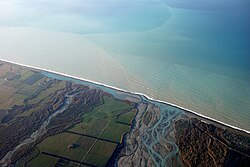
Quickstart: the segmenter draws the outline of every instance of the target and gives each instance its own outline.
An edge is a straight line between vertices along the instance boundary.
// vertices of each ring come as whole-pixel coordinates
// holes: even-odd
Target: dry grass
[[[8,99],[15,94],[16,89],[14,89],[14,88],[3,85],[1,85],[0,88],[0,105],[3,101],[4,102]]]

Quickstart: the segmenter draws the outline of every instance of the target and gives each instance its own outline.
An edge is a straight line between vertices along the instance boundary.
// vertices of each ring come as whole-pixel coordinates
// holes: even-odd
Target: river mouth
[[[169,111],[170,108],[174,108],[165,104],[154,101],[148,100],[145,96],[136,94],[129,93],[93,83],[79,80],[72,80],[72,78],[67,78],[64,76],[62,76],[43,71],[42,74],[47,77],[59,80],[69,80],[94,89],[99,89],[104,90],[113,96],[121,100],[133,100],[139,103],[147,103],[155,107],[160,106],[159,111],[159,115],[158,122],[153,125],[147,130],[143,136],[143,143],[152,158],[154,158],[155,163],[159,163],[163,164],[167,162],[167,157],[173,157],[170,155],[174,155],[178,153],[178,147],[172,142],[165,139],[167,135],[171,130],[170,125],[172,120],[181,113],[181,110],[175,111]],[[61,106],[57,109],[52,112],[46,120],[42,123],[40,127],[27,138],[19,144],[12,150],[7,153],[1,160],[0,163],[4,166],[8,166],[11,162],[12,156],[21,149],[26,146],[28,146],[36,142],[40,138],[47,134],[47,127],[50,123],[53,118],[67,110],[73,99],[78,95],[86,91],[78,91],[76,92],[70,93],[70,95],[66,92],[63,96],[63,102]],[[164,142],[170,143],[171,147],[175,148],[171,153],[164,157],[160,156],[156,158],[156,155],[160,155],[152,148],[159,142],[164,139]],[[40,92],[35,92],[36,96]],[[135,119],[134,121],[136,122],[140,121]],[[153,139],[155,142],[150,143]],[[142,112],[144,111],[139,111]]]
[[[245,0],[241,1],[227,9],[233,1],[227,2],[224,9],[208,10],[201,8],[205,5],[188,2],[183,3],[174,1],[147,1],[141,6],[144,1],[127,2],[123,1],[119,2],[107,1],[108,4],[98,3],[92,7],[98,7],[97,14],[78,9],[87,4],[72,5],[72,10],[68,11],[64,8],[59,10],[59,18],[57,11],[49,12],[40,11],[38,6],[46,3],[39,4],[27,3],[38,7],[38,11],[49,17],[44,17],[40,15],[33,20],[27,19],[33,23],[22,23],[25,19],[15,20],[19,26],[2,26],[0,31],[1,35],[0,44],[1,58],[52,70],[114,86],[132,92],[138,92],[143,93],[154,99],[170,102],[232,125],[246,130],[250,129],[248,121],[249,111],[249,70],[248,58],[249,52],[249,39],[245,38],[248,34],[249,16],[245,9],[249,5],[245,5]],[[95,27],[104,28],[104,32],[90,27],[81,25],[87,20]],[[88,31],[82,33],[78,31],[87,27]],[[58,2],[55,9],[65,5]],[[205,2],[211,5],[220,5],[210,2]],[[47,21],[51,24],[39,25]],[[62,20],[61,14],[67,18]],[[201,6],[199,10],[193,8]],[[28,7],[18,3],[22,7]],[[77,12],[81,15],[73,15]],[[58,20],[63,21],[59,25]],[[74,11],[76,6],[80,7]],[[31,11],[26,9],[25,13]],[[112,11],[118,14],[109,13]],[[21,14],[20,17],[27,17]]]
[[[44,104],[47,111],[40,109],[34,114],[23,117],[23,127],[26,129],[31,126],[38,127],[29,132],[30,136],[16,145],[13,145],[13,149],[5,154],[0,162],[2,166],[7,166],[13,163],[31,162],[38,155],[59,157],[77,163],[96,164],[87,159],[88,155],[98,142],[106,142],[105,147],[109,144],[114,148],[115,145],[121,149],[111,156],[112,160],[110,162],[119,164],[121,166],[127,164],[134,163],[139,166],[144,164],[160,166],[181,166],[183,158],[180,154],[186,154],[186,142],[191,142],[192,150],[199,151],[200,145],[205,151],[207,146],[202,144],[197,138],[200,134],[203,139],[210,138],[210,141],[217,140],[216,147],[223,147],[222,150],[226,151],[231,149],[230,143],[224,143],[228,140],[237,143],[242,141],[242,148],[243,152],[237,152],[242,156],[247,156],[247,139],[248,134],[243,133],[225,125],[200,115],[191,111],[190,112],[178,106],[155,100],[149,98],[145,95],[137,93],[133,93],[103,84],[47,70],[30,67],[26,68],[33,72],[24,83],[30,83],[32,78],[36,79],[39,73],[44,77],[38,84],[37,90],[25,100],[26,104],[30,104],[29,101],[38,96],[44,88],[54,90],[48,94],[48,99],[44,98],[35,104]],[[64,143],[64,151],[59,153],[58,150],[47,150],[48,141],[52,140],[53,145],[65,135],[73,137],[71,143]],[[80,141],[85,141],[86,137],[91,139],[93,142],[88,149],[81,159],[75,160],[76,156],[67,155],[70,148],[73,153],[75,149],[84,148]],[[108,128],[112,133],[118,125],[122,127],[126,126],[127,131],[117,132],[121,138],[114,137],[112,141],[104,136]],[[19,114],[15,112],[18,107],[14,107],[7,115],[12,122],[9,126],[12,127],[16,126],[15,120],[10,117],[13,113]],[[36,145],[35,149],[39,153],[34,157],[28,157],[35,155],[30,155],[28,148]],[[239,140],[232,140],[232,135],[239,135]],[[203,151],[202,154],[205,158],[210,152]],[[97,133],[95,130],[99,131],[97,136],[90,135],[87,133]],[[86,125],[93,121],[93,126],[100,127],[98,128]],[[109,110],[115,106],[118,106],[122,108]],[[191,141],[186,141],[185,135],[189,137]],[[59,145],[54,148],[62,148],[59,141]],[[17,133],[6,133],[10,136]],[[42,124],[35,122],[34,124],[33,120],[36,120]],[[228,154],[223,154],[223,159]],[[11,69],[16,68],[12,64]],[[208,147],[214,147],[210,143]],[[125,110],[123,105],[128,106]],[[27,123],[30,119],[32,124]],[[33,80],[32,83],[37,82],[37,80]],[[113,105],[115,101],[118,105]],[[45,99],[44,103],[40,103]],[[189,161],[184,162],[189,164]],[[206,150],[215,149],[210,148]]]

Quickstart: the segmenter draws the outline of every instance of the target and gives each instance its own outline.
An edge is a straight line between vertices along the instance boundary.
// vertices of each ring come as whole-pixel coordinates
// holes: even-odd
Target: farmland
[[[25,165],[32,166],[32,164],[41,164],[38,166],[43,166],[42,162],[46,159],[47,163],[55,165],[58,164],[59,160],[66,159],[71,162],[93,166],[105,166],[109,160],[111,156],[115,150],[118,144],[121,144],[121,139],[124,133],[129,132],[130,125],[126,125],[122,124],[116,122],[117,115],[127,114],[131,109],[131,113],[136,114],[133,109],[133,105],[115,99],[111,96],[103,96],[101,104],[94,108],[93,110],[83,114],[82,117],[83,118],[81,122],[65,130],[61,133],[51,136],[45,139],[39,144],[36,146],[35,153],[38,149],[40,154],[33,158],[25,161],[30,161]],[[55,158],[45,158],[50,156]],[[130,122],[133,118],[132,116]],[[44,164],[45,166],[48,164]]]
[[[0,166],[35,167],[62,166],[69,167],[106,166],[198,166],[228,166],[232,165],[249,166],[250,158],[250,138],[249,134],[173,106],[147,99],[143,96],[104,87],[93,83],[88,83],[59,75],[50,73],[46,75],[46,72],[0,61]]]
[[[121,144],[123,135],[129,131],[132,120],[137,112],[135,103],[116,99],[111,95],[98,89],[93,88],[91,89],[85,86],[75,84],[70,82],[57,80],[45,76],[38,71],[7,63],[1,63],[0,70],[0,118],[1,124],[6,126],[0,126],[1,138],[0,149],[1,147],[1,153],[0,157],[3,158],[6,153],[20,144],[24,139],[29,137],[32,133],[42,127],[42,123],[52,114],[58,111],[66,105],[67,94],[75,94],[68,105],[64,112],[53,118],[46,127],[47,132],[41,135],[33,142],[28,145],[24,145],[22,150],[15,152],[11,158],[14,163],[15,161],[17,166],[49,166],[58,165],[75,166],[79,165],[84,166],[105,166],[115,150],[117,146]]]

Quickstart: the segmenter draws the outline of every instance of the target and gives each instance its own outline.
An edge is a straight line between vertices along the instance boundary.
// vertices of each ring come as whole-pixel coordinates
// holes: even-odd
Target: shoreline
[[[177,105],[169,102],[160,100],[158,99],[154,99],[150,97],[145,94],[138,92],[132,92],[122,89],[112,86],[102,83],[94,81],[79,77],[71,75],[66,74],[64,73],[58,72],[51,70],[43,68],[27,65],[3,59],[0,58],[0,61],[17,65],[24,67],[30,68],[36,70],[43,71],[61,76],[79,80],[82,81],[89,82],[89,83],[98,85],[111,89],[134,95],[137,95],[142,96],[149,100],[158,102],[163,104],[172,106],[185,111],[196,115],[205,119],[211,120],[212,121],[226,126],[236,130],[250,134],[250,131],[243,129],[240,128],[223,122],[207,116],[203,115],[191,110]]]

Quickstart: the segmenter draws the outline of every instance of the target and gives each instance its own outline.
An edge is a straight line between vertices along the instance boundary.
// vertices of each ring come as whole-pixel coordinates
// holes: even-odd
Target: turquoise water
[[[69,2],[65,0],[44,1],[11,0],[7,1],[0,1],[0,58],[17,62],[49,69],[104,83],[131,91],[144,93],[151,97],[176,104],[233,125],[250,130],[250,123],[248,119],[250,115],[250,35],[250,2],[246,0],[193,0],[112,0],[74,0]]]

